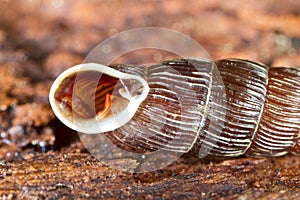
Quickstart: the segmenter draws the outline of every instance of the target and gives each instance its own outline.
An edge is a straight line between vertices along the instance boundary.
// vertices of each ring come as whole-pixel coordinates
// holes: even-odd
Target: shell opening
[[[123,73],[103,65],[89,63],[76,66],[67,70],[58,77],[53,84],[49,95],[50,103],[56,115],[64,124],[73,129],[80,132],[94,134],[110,131],[120,127],[127,123],[133,116],[141,103],[147,96],[149,89],[147,82],[143,79],[135,75]]]

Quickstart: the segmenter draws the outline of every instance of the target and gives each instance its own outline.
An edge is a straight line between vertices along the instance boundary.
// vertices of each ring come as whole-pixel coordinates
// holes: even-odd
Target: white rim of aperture
[[[122,126],[127,123],[134,114],[138,108],[141,102],[145,100],[149,91],[149,87],[146,81],[140,77],[133,75],[124,73],[100,64],[94,63],[88,63],[84,64],[80,64],[72,67],[60,74],[54,82],[50,90],[50,104],[56,116],[65,124],[70,128],[74,130],[79,132],[83,132],[89,134],[96,134],[106,132],[112,129],[116,129]],[[142,93],[136,98],[131,98],[126,110],[129,114],[129,118],[125,118],[126,112],[125,114],[123,110],[118,117],[118,120],[108,119],[103,121],[101,127],[97,124],[98,122],[96,118],[79,120],[79,118],[76,118],[75,115],[71,117],[66,116],[64,110],[65,108],[60,106],[62,105],[54,99],[55,92],[60,85],[63,79],[64,79],[75,73],[80,72],[89,71],[94,71],[101,72],[116,78],[125,79],[131,79],[138,80],[143,88]],[[109,124],[109,126],[106,125]]]

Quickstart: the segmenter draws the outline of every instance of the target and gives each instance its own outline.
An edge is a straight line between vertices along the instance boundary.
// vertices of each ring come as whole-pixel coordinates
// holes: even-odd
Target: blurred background
[[[98,43],[119,32],[134,28],[149,26],[170,28],[188,35],[200,43],[206,49],[213,59],[232,57],[244,58],[259,61],[269,65],[286,65],[290,66],[299,65],[300,32],[299,28],[300,22],[300,2],[291,0],[283,2],[279,0],[253,1],[244,1],[234,0],[230,1],[212,0],[197,1],[189,0],[184,2],[179,0],[167,1],[106,1],[92,0],[88,1],[80,0],[76,1],[66,0],[17,0],[13,1],[1,0],[0,36],[1,48],[8,53],[14,53],[24,61],[29,61],[40,66],[41,70],[58,69],[54,66],[63,65],[68,68],[69,62],[78,63]]]
[[[76,64],[80,64],[91,50],[98,44],[109,37],[120,32],[135,28],[146,27],[161,27],[176,30],[189,36],[201,44],[213,59],[227,58],[231,57],[247,59],[264,63],[271,66],[300,66],[300,1],[287,0],[243,1],[239,0],[225,1],[220,0],[184,1],[179,0],[167,1],[139,1],[133,0],[123,1],[119,0],[107,1],[92,0],[88,1],[82,0],[73,1],[69,0],[0,0],[0,133],[0,158],[10,157],[30,147],[44,151],[49,147],[51,149],[67,145],[66,139],[58,139],[64,135],[69,138],[66,133],[70,132],[56,120],[49,106],[48,99],[48,91],[55,77],[64,70]],[[129,56],[117,61],[131,63],[150,62],[158,62],[168,57],[156,54],[150,50],[142,53],[133,59]]]

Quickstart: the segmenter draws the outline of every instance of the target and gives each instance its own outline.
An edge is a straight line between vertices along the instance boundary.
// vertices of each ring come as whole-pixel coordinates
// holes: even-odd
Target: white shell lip
[[[60,121],[70,128],[74,130],[82,133],[91,134],[96,134],[111,131],[119,128],[129,122],[136,112],[140,105],[146,98],[149,92],[149,86],[147,82],[142,78],[138,76],[131,74],[127,74],[114,69],[107,66],[95,63],[87,63],[74,66],[68,69],[59,75],[53,83],[50,90],[49,95],[49,101],[53,111]],[[128,105],[124,110],[110,118],[100,121],[98,121],[95,117],[91,119],[84,119],[77,117],[71,113],[64,110],[66,108],[62,108],[61,104],[55,100],[55,92],[58,88],[64,79],[75,73],[81,72],[83,71],[97,71],[107,75],[121,79],[131,79],[138,80],[143,88],[142,93],[136,98],[132,96]]]

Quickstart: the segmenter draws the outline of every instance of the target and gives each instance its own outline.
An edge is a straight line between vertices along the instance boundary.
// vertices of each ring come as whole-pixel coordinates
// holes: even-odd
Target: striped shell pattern
[[[54,83],[49,94],[50,102],[54,112],[61,121],[74,130],[89,134],[103,133],[121,148],[135,152],[148,152],[163,149],[168,151],[184,153],[189,152],[199,157],[218,158],[222,159],[244,155],[253,157],[274,156],[283,155],[290,152],[300,154],[300,70],[293,68],[270,68],[260,63],[238,59],[225,59],[214,62],[203,59],[189,58],[163,62],[159,64],[147,66],[113,65],[107,66],[91,63],[79,65],[69,69],[61,74]]]

